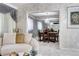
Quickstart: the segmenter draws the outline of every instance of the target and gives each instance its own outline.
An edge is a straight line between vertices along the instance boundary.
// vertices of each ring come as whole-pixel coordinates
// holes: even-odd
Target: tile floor
[[[39,42],[39,54],[41,54],[43,56],[79,56],[79,51],[74,50],[62,49],[59,48],[59,44],[58,43],[48,42],[50,43],[46,42]]]

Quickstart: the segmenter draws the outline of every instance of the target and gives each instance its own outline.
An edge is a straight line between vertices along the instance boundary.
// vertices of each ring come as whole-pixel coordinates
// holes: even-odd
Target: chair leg
[[[43,38],[43,42],[45,42],[45,38]]]
[[[48,38],[48,44],[50,42],[50,38]]]

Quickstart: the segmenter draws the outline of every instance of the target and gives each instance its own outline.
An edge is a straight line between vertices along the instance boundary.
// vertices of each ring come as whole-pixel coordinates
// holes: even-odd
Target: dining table
[[[59,33],[56,31],[51,32],[53,31],[49,31],[47,35],[47,36],[45,36],[46,34],[44,32],[40,32],[39,35],[39,40],[41,41],[45,41],[45,37],[48,39],[46,41],[50,42],[48,41],[58,42]]]

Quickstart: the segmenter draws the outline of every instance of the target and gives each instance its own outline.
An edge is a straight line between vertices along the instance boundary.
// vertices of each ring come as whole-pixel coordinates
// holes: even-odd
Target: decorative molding
[[[2,3],[13,8],[17,10],[18,8],[12,5],[7,3]]]

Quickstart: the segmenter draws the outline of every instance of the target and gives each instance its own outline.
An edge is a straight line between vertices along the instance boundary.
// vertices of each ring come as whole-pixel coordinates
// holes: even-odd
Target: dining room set
[[[55,42],[53,43],[60,41],[58,40],[59,38],[59,31],[60,30],[56,31],[52,28],[51,29],[47,28],[42,31],[38,31],[39,41],[48,42]]]

